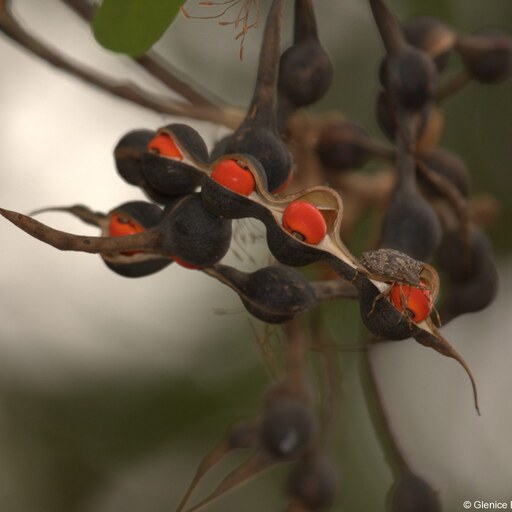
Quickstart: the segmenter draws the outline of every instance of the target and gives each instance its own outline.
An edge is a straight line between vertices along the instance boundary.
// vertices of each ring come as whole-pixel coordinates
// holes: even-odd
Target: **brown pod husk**
[[[462,37],[457,40],[456,48],[462,59],[467,70],[473,79],[481,83],[488,84],[493,84],[503,82],[511,76],[512,72],[512,38],[509,34],[498,31],[487,31],[489,32]]]
[[[456,187],[464,197],[468,197],[470,184],[470,175],[464,162],[458,155],[453,152],[443,148],[436,148],[418,155],[418,159],[426,165],[430,170],[446,179]],[[437,189],[425,178],[421,172],[417,172],[417,177],[418,183],[425,192],[431,195],[439,195]]]
[[[107,267],[116,273],[124,277],[134,278],[147,276],[155,273],[161,270],[170,264],[172,260],[155,255],[142,252],[130,255],[120,254],[100,254]],[[144,228],[150,228],[157,225],[161,217],[162,211],[158,206],[151,203],[140,201],[132,201],[123,204],[114,209],[109,212],[109,216],[115,213],[121,213],[133,219]]]
[[[309,512],[318,512],[329,510],[333,505],[337,489],[337,477],[335,467],[324,455],[315,453],[302,459],[294,467],[289,475],[287,483],[287,493],[290,498],[292,503],[297,503]]]
[[[209,266],[217,262],[224,257],[230,246],[232,230],[231,222],[220,218],[210,213],[204,206],[199,194],[192,194],[175,201],[170,207],[165,210],[159,225],[163,235],[162,244],[163,251],[180,260],[190,265],[200,267]]]
[[[231,287],[239,296],[248,312],[264,322],[276,324],[286,322],[315,306],[317,302],[313,288],[305,278],[298,272],[290,268],[280,265],[269,266],[252,273],[246,273],[225,265],[216,265],[209,273]]]
[[[398,478],[390,489],[386,498],[387,504],[391,512],[441,512],[441,506],[437,494],[427,482],[411,472],[407,471]]]
[[[441,72],[446,68],[456,42],[456,34],[449,26],[434,17],[426,16],[420,16],[412,19],[401,25],[406,41],[411,45],[427,54],[434,62],[438,71]]]
[[[145,150],[142,159],[142,173],[149,186],[159,194],[166,198],[193,192],[201,184],[202,176],[192,162],[204,163],[208,162],[208,151],[205,143],[197,131],[187,125],[176,123],[159,129],[155,135],[164,134],[169,135],[183,155],[183,160],[177,160],[154,153]]]

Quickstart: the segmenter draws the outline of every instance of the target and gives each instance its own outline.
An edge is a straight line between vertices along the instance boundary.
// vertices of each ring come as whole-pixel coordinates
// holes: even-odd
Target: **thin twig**
[[[13,17],[8,7],[8,2],[0,3],[0,31],[12,40],[33,54],[55,67],[72,75],[113,95],[159,113],[194,119],[214,122],[232,128],[236,128],[241,118],[239,113],[229,109],[223,109],[201,105],[195,105],[185,102],[181,102],[151,94],[128,82],[122,83],[114,81],[107,77],[90,70],[65,58],[50,47],[29,34]]]
[[[175,71],[171,70],[168,63],[163,64],[158,56],[151,52],[139,57],[133,57],[133,61],[162,83],[185,99],[196,105],[202,105],[214,108],[218,102],[211,100],[197,90],[197,85],[191,86],[191,81],[188,77],[184,80],[177,77]],[[94,6],[85,0],[61,0],[63,3],[77,14],[86,22],[90,22],[93,16],[94,10]]]

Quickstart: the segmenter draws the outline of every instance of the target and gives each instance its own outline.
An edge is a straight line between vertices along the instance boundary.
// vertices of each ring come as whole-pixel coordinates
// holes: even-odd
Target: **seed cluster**
[[[319,40],[312,0],[295,0],[294,43],[282,55],[280,41],[284,0],[274,0],[267,18],[253,98],[239,127],[209,150],[198,132],[185,124],[173,123],[155,130],[137,129],[123,135],[113,151],[119,177],[142,190],[151,201],[130,201],[102,214],[80,207],[59,208],[101,228],[101,237],[84,237],[62,233],[18,213],[0,209],[2,215],[32,235],[60,249],[99,253],[107,266],[120,275],[133,278],[150,275],[173,263],[202,271],[235,290],[249,313],[266,323],[289,323],[285,376],[266,391],[259,417],[231,428],[224,442],[203,460],[178,510],[197,510],[253,475],[281,461],[296,461],[287,486],[291,511],[318,511],[330,508],[336,490],[336,475],[325,454],[323,444],[326,425],[320,425],[304,363],[305,345],[292,320],[324,301],[341,297],[359,300],[362,323],[377,337],[393,340],[413,339],[461,363],[470,378],[478,410],[476,386],[466,362],[439,332],[439,317],[446,322],[457,315],[482,309],[494,298],[496,280],[490,245],[472,216],[468,206],[469,174],[463,161],[449,150],[437,147],[443,123],[439,104],[461,87],[459,78],[456,85],[437,86],[451,53],[460,54],[466,79],[496,84],[512,74],[512,38],[495,33],[461,36],[436,19],[420,18],[401,26],[381,0],[368,0],[387,52],[381,64],[376,114],[383,131],[394,143],[392,147],[372,140],[361,127],[351,121],[330,118],[318,126],[313,151],[323,179],[337,189],[317,184],[285,195],[285,191],[301,181],[305,174],[303,162],[295,161],[285,139],[294,138],[293,121],[302,109],[323,98],[332,81],[332,65]],[[343,199],[351,200],[350,191],[345,192],[343,176],[375,156],[393,161],[397,173],[385,197],[386,206],[378,247],[356,258],[342,240],[341,233],[346,224]],[[232,219],[255,218],[265,224],[268,249],[278,263],[248,274],[221,262],[232,242]],[[187,509],[193,490],[204,474],[232,449],[252,449],[251,458],[227,476],[206,499]],[[404,510],[405,497],[420,492],[430,497],[427,510],[437,510],[437,499],[426,482],[408,472],[394,490],[394,510]],[[338,277],[327,282],[312,282],[294,268],[322,262]],[[432,262],[437,262],[446,286],[439,316],[434,309],[441,282]]]

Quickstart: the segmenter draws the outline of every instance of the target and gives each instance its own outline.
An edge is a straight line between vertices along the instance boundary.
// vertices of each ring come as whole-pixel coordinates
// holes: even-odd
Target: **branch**
[[[128,82],[122,83],[113,81],[105,76],[89,70],[65,58],[51,48],[32,36],[18,24],[9,9],[8,2],[0,0],[0,31],[12,40],[36,56],[61,70],[113,95],[124,99],[156,112],[181,117],[212,122],[232,128],[237,128],[242,116],[234,110],[202,105],[195,105],[153,95]]]
[[[190,86],[190,79],[187,77],[185,81],[175,76],[175,72],[169,69],[168,62],[164,65],[158,57],[152,53],[132,58],[133,61],[166,86],[190,102],[196,105],[207,106],[213,108],[219,108],[216,104],[201,93],[197,91],[197,85]],[[94,9],[93,5],[85,0],[61,0],[64,4],[82,18],[85,22],[89,23],[93,17]]]

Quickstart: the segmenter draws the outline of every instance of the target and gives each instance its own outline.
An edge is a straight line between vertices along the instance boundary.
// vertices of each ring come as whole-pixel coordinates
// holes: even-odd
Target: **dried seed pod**
[[[228,251],[231,240],[231,221],[225,220],[211,214],[204,206],[199,194],[192,194],[177,200],[165,210],[159,225],[163,235],[162,244],[162,249],[173,257],[178,263],[194,267],[202,267],[211,265],[219,261]]]
[[[200,183],[203,175],[194,167],[194,162],[203,163],[208,162],[208,151],[205,143],[197,131],[187,125],[175,123],[159,129],[155,135],[149,142],[142,158],[142,173],[149,186],[164,198],[170,198],[192,192]]]
[[[462,59],[466,69],[470,74],[473,79],[481,83],[492,84],[501,82],[509,78],[512,73],[512,37],[505,33],[497,31],[491,31],[458,38],[456,48]]]
[[[359,291],[360,301],[360,312],[361,318],[365,326],[371,333],[380,338],[390,340],[403,340],[415,335],[419,329],[408,317],[397,310],[386,298],[387,292],[386,288],[384,292],[378,288],[368,278],[358,277],[355,283]]]
[[[292,171],[292,160],[290,152],[279,136],[277,128],[276,111],[276,100],[283,4],[285,0],[274,0],[268,15],[261,50],[256,84],[252,100],[244,120],[235,132],[221,141],[214,152],[215,158],[222,154],[235,153],[251,155],[261,163],[267,176],[268,190],[272,192],[279,190],[282,185],[286,183]]]
[[[381,83],[388,93],[392,104],[399,108],[415,112],[421,111],[433,98],[437,87],[437,72],[433,61],[422,52],[412,47],[404,47],[401,51],[389,54],[384,60],[381,67]]]
[[[395,188],[384,222],[382,230],[381,246],[387,248],[393,248],[405,253],[415,259],[422,261],[430,261],[441,241],[442,233],[440,222],[435,212],[431,206],[419,193],[403,187]]]
[[[132,185],[141,186],[145,183],[145,179],[142,174],[142,158],[149,142],[155,133],[151,130],[139,129],[130,131],[123,136],[116,145],[114,151],[114,156],[117,170],[120,176],[127,182]]]
[[[324,96],[332,83],[333,71],[330,59],[320,43],[318,37],[316,22],[312,0],[295,0],[294,43],[281,56],[279,66],[278,89],[281,95],[296,108],[304,107],[313,104]]]
[[[393,106],[400,111],[413,112],[420,112],[433,99],[437,85],[437,70],[431,58],[421,51],[407,43],[401,28],[397,21],[382,0],[370,0],[370,5],[377,25],[387,51],[387,55],[380,68],[380,77],[381,83],[388,93]]]
[[[332,506],[336,495],[337,487],[337,477],[335,468],[331,462],[322,454],[314,454],[301,459],[295,466],[288,477],[287,488],[287,493],[292,503],[301,506],[303,510],[310,512],[319,512],[327,510]]]
[[[417,151],[425,151],[436,146],[441,137],[444,120],[443,116],[439,110],[433,106],[429,105],[417,113],[418,121],[416,129],[417,133],[416,140],[414,144]],[[395,142],[397,134],[397,128],[398,122],[396,112],[385,89],[381,88],[377,94],[375,106],[375,114],[379,127],[383,133],[390,141]]]
[[[410,472],[407,472],[399,477],[388,492],[387,501],[389,507],[392,512],[441,512],[441,506],[437,494],[426,481],[422,479]]]
[[[409,44],[427,54],[434,62],[439,72],[443,71],[447,65],[456,41],[456,35],[454,31],[444,23],[434,17],[426,16],[421,16],[410,20],[403,24],[402,28],[405,38]]]
[[[298,272],[282,265],[275,265],[263,268],[253,273],[246,273],[229,266],[218,264],[204,271],[231,287],[239,296],[249,313],[261,320],[268,323],[281,323],[286,322],[316,305],[316,298],[313,288],[305,278]]]
[[[464,162],[458,155],[453,152],[443,148],[435,148],[427,152],[422,152],[417,158],[432,171],[446,179],[454,185],[461,193],[464,197],[468,197],[469,193],[470,179],[470,175]],[[418,182],[423,190],[432,195],[438,195],[439,193],[421,173],[417,173]]]
[[[123,204],[112,210],[107,216],[108,224],[104,233],[109,236],[124,236],[142,232],[146,229],[156,226],[160,219],[162,211],[158,206],[151,203],[140,201],[131,201]],[[120,275],[133,278],[146,276],[155,273],[169,265],[173,261],[168,258],[163,258],[157,255],[145,253],[141,251],[126,251],[118,254],[101,254],[103,260],[110,269]]]
[[[445,322],[461,314],[480,311],[489,305],[495,297],[498,285],[497,272],[493,260],[492,249],[486,235],[480,230],[474,227],[469,232],[467,242],[463,239],[458,231],[450,231],[445,233],[437,255],[440,267],[448,277],[443,295],[443,305],[440,312],[441,318]]]
[[[315,150],[322,163],[327,170],[337,170],[356,169],[360,167],[369,159],[376,156],[390,157],[392,152],[372,141],[362,127],[352,122],[341,120],[336,120],[325,125],[320,132],[317,144]]]
[[[265,408],[261,422],[260,436],[262,445],[270,454],[278,459],[290,460],[295,459],[303,455],[310,449],[317,430],[316,420],[310,407],[301,400],[291,397],[279,397],[272,400]]]

